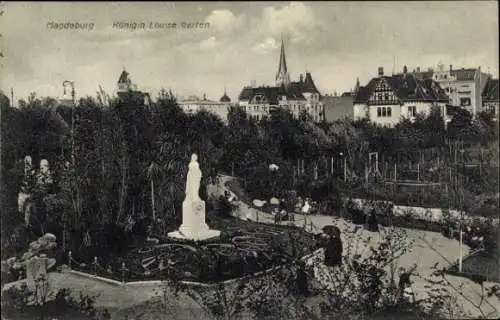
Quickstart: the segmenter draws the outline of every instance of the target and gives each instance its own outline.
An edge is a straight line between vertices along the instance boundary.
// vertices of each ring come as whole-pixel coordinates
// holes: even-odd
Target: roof
[[[302,88],[303,92],[319,93],[315,85],[311,75],[309,72],[306,72],[305,80],[304,81],[302,85]]]
[[[413,72],[412,74],[418,79],[428,79],[432,78],[434,71],[430,70],[429,71],[417,72]]]
[[[225,92],[224,94],[220,99],[219,101],[222,102],[231,102],[231,100],[227,95]]]
[[[264,95],[271,105],[277,105],[279,100],[279,96],[286,96],[290,100],[305,100],[305,97],[303,93],[319,93],[319,92],[313,81],[311,74],[307,71],[304,81],[292,82],[286,88],[284,85],[271,87],[267,86],[255,87],[244,87],[239,96],[239,100],[251,100],[254,96],[259,95]]]
[[[285,51],[283,39],[282,40],[281,46],[280,59],[279,63],[278,72],[276,78],[276,80],[281,73],[286,74],[287,72],[287,68],[285,56]]]
[[[457,81],[473,81],[477,70],[479,70],[475,68],[463,68],[459,69],[451,70],[450,74],[454,77],[455,77]],[[412,74],[418,79],[431,79],[435,71],[431,70],[427,70],[429,71],[417,72],[413,72]]]
[[[286,96],[290,100],[305,100],[303,93],[306,92],[311,92],[306,90],[310,88],[304,88],[304,83],[298,82],[291,82],[288,88],[285,88],[285,86],[261,87],[245,87],[242,91],[239,96],[239,100],[250,100],[257,95],[261,95],[265,96],[271,105],[278,105],[279,97],[282,96]]]
[[[129,73],[125,71],[127,70],[123,70],[119,78],[118,83],[130,83],[129,74]]]
[[[368,103],[369,98],[374,92],[377,85],[380,81],[385,80],[392,89],[394,93],[399,99],[401,103],[407,101],[426,101],[447,102],[448,98],[446,94],[439,84],[431,79],[419,79],[411,73],[409,74],[399,74],[391,76],[384,76],[371,79],[369,83],[364,87],[360,87],[354,99],[354,103]]]
[[[488,102],[498,102],[499,100],[499,90],[500,92],[499,83],[499,79],[489,79],[486,84],[482,94],[483,101]]]
[[[457,81],[473,81],[475,76],[476,72],[477,69],[466,69],[462,68],[462,69],[455,70],[451,70],[451,75],[455,77]]]

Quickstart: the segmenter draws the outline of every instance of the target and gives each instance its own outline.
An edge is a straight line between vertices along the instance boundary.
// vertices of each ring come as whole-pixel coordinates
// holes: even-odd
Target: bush
[[[71,296],[71,290],[63,288],[59,290],[54,294],[50,291],[50,287],[48,281],[45,277],[41,277],[35,282],[35,286],[32,290],[24,283],[18,288],[14,286],[4,291],[2,295],[2,316],[9,317],[9,319],[25,319],[26,317],[44,319],[55,319],[80,318],[102,320],[111,318],[109,313],[106,309],[102,310],[95,309],[95,298],[81,293],[78,301]]]

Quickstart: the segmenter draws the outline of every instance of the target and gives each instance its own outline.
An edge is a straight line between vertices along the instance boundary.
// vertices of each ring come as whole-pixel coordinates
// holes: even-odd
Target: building
[[[288,110],[297,118],[302,112],[308,113],[315,122],[325,121],[324,105],[321,101],[321,95],[316,86],[310,73],[306,71],[305,76],[300,75],[298,81],[291,81],[286,62],[284,42],[282,40],[281,47],[280,58],[275,86],[264,86],[256,87],[254,83],[250,86],[244,87],[239,96],[238,102],[240,107],[244,108],[248,116],[255,119],[260,119],[263,117],[269,116],[271,112],[277,108],[282,108]]]
[[[425,72],[420,72],[419,67],[414,74],[418,79],[432,79],[438,83],[445,91],[449,98],[448,104],[455,106],[459,106],[465,109],[471,113],[473,117],[482,111],[482,99],[481,95],[488,80],[491,76],[489,74],[482,72],[480,67],[476,68],[468,68],[454,69],[451,64],[448,69],[441,63],[439,63],[436,70],[430,69]]]
[[[366,119],[384,126],[392,127],[398,123],[402,118],[414,119],[417,114],[429,115],[433,106],[437,106],[445,113],[448,97],[444,91],[437,82],[431,79],[418,79],[414,74],[408,73],[405,65],[403,73],[389,76],[385,76],[383,68],[379,66],[378,73],[378,77],[371,79],[366,86],[358,88],[354,98],[353,113],[355,119]]]
[[[202,110],[209,112],[216,115],[226,124],[228,120],[228,114],[230,109],[232,105],[231,100],[227,95],[225,90],[223,96],[217,101],[207,99],[205,93],[202,99],[195,96],[192,96],[186,99],[184,99],[178,102],[179,105],[184,112],[188,114],[193,114],[198,112]]]
[[[482,95],[482,110],[488,112],[492,113],[498,121],[499,109],[499,90],[500,92],[499,83],[499,79],[493,79],[489,78],[483,90]]]
[[[149,93],[142,92],[137,89],[137,85],[133,84],[130,79],[129,74],[126,70],[123,70],[121,74],[117,83],[118,88],[117,93],[119,99],[123,100],[132,101],[139,105],[145,105],[149,106],[151,103],[151,98]]]
[[[325,121],[329,123],[333,122],[337,120],[348,118],[349,119],[353,119],[354,116],[353,111],[354,98],[356,94],[359,89],[359,79],[357,79],[356,85],[354,89],[350,92],[345,92],[339,96],[335,93],[334,95],[324,95],[321,100],[324,106],[325,114]]]
[[[0,90],[0,106],[3,107],[10,107],[11,105],[10,99]]]

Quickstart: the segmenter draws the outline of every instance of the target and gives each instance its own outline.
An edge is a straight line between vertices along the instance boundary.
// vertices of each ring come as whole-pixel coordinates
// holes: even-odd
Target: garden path
[[[425,298],[430,290],[429,284],[425,279],[430,277],[437,262],[441,268],[449,266],[458,259],[459,247],[458,241],[446,238],[441,233],[410,229],[405,229],[408,237],[413,243],[411,249],[397,260],[397,267],[409,268],[417,263],[416,276],[412,277],[414,291],[417,300]],[[447,287],[452,295],[456,297],[456,302],[464,308],[464,317],[482,317],[481,312],[489,318],[500,318],[500,300],[496,297],[482,299],[482,290],[480,285],[467,278],[445,275],[451,285]],[[355,225],[344,219],[330,216],[318,215],[307,215],[295,214],[295,222],[289,222],[301,227],[307,226],[305,230],[316,233],[321,232],[321,228],[327,225],[335,225],[342,231],[344,246],[346,242],[343,230],[355,228]],[[239,200],[238,208],[234,211],[236,216],[258,222],[267,223],[275,223],[272,215],[258,210]],[[361,245],[363,240],[370,238],[369,242],[373,244],[380,240],[380,234],[361,229],[359,233],[360,237],[356,241]],[[227,182],[234,178],[227,176],[221,176],[220,184],[217,188],[222,194],[225,190],[232,192],[227,186]],[[470,252],[470,248],[464,245],[463,250],[464,257]],[[317,266],[314,273],[321,272],[322,268]],[[494,283],[485,283],[485,286],[490,286]]]

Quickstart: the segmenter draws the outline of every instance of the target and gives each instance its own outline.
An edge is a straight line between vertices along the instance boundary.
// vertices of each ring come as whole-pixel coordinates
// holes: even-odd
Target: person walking
[[[378,232],[379,230],[379,229],[376,212],[375,208],[373,208],[368,218],[368,230],[372,232]]]

